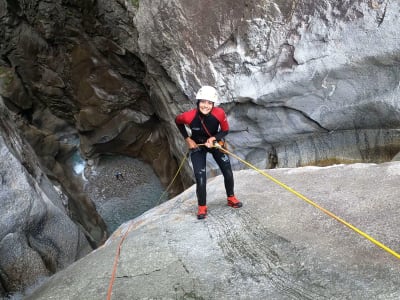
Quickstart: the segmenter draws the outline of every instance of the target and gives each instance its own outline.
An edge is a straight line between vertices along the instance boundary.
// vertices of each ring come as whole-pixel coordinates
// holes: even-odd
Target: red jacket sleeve
[[[192,110],[184,112],[185,113],[180,114],[175,118],[175,122],[179,130],[184,138],[185,139],[189,136],[186,129],[185,125],[189,125],[193,120],[196,115],[196,109],[192,109]]]
[[[215,107],[212,112],[212,113],[218,120],[220,124],[221,131],[229,131],[229,125],[227,119],[226,113],[225,112],[222,108],[218,107]]]

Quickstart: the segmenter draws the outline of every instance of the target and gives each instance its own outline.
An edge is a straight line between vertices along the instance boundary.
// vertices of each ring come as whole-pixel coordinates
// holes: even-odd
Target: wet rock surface
[[[54,276],[27,299],[79,298],[94,299],[105,298],[111,277],[116,248],[125,232],[129,231],[122,248],[112,292],[113,298],[143,299],[148,298],[174,299],[179,298],[218,299],[393,299],[399,298],[400,270],[399,259],[373,244],[365,238],[256,172],[252,170],[235,172],[237,197],[245,204],[241,209],[233,209],[227,206],[223,188],[223,179],[219,176],[210,180],[208,184],[208,196],[209,216],[204,220],[195,219],[196,205],[194,187],[120,227],[104,246]],[[398,253],[400,241],[397,230],[400,223],[397,213],[399,208],[397,183],[400,178],[400,163],[339,165],[330,167],[310,167],[270,170],[269,174],[324,208],[330,211]]]

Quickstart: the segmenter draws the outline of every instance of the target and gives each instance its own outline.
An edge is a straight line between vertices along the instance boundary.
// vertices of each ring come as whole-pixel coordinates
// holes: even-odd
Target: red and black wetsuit
[[[189,135],[186,129],[185,124],[191,129],[191,138],[198,144],[202,144],[206,142],[210,135],[215,137],[218,142],[225,137],[229,131],[229,127],[225,113],[223,109],[219,107],[213,107],[212,111],[208,115],[204,115],[197,109],[193,109],[177,116],[175,120],[176,124],[182,135],[186,139]],[[208,152],[210,152],[218,165],[224,177],[225,188],[228,197],[234,195],[234,181],[229,156],[216,148],[208,148],[204,146],[199,147],[191,150],[190,153],[194,173],[196,181],[196,190],[198,201],[198,205],[206,205],[206,184],[207,180],[206,175],[206,156]]]
[[[207,115],[203,115],[198,109],[193,109],[189,111],[183,113],[177,116],[175,121],[183,137],[186,138],[189,136],[184,125],[188,125],[192,132],[191,137],[197,144],[201,144],[205,143],[210,136],[208,134],[202,124],[202,120],[204,125],[207,129],[209,133],[213,136],[219,141],[227,135],[229,131],[229,126],[227,120],[226,115],[223,109],[219,107],[214,107],[211,112]]]

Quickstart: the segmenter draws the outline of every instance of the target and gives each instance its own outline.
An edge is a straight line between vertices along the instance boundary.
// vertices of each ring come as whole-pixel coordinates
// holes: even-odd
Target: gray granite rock
[[[269,157],[274,155],[277,159],[276,167],[290,167],[312,164],[326,164],[327,160],[345,161],[350,160],[369,162],[377,158],[367,154],[358,155],[361,149],[379,154],[383,161],[399,152],[397,129],[399,125],[399,67],[398,60],[400,44],[398,37],[399,3],[394,1],[321,2],[315,1],[264,2],[222,1],[199,5],[186,1],[177,0],[162,4],[155,2],[140,5],[134,20],[138,31],[138,45],[141,52],[156,59],[163,67],[171,78],[189,99],[193,99],[197,89],[204,84],[216,86],[227,109],[232,132],[228,138],[233,147],[247,158],[260,167],[270,167]],[[177,102],[179,109],[185,109],[184,103]],[[325,142],[329,143],[330,151],[326,151]],[[382,141],[382,129],[386,138]]]
[[[398,60],[400,45],[397,35],[400,5],[395,1],[287,1],[257,2],[227,1],[209,2],[205,5],[192,1],[147,2],[125,1],[49,2],[35,0],[30,5],[22,1],[9,2],[2,0],[1,36],[7,46],[1,49],[2,61],[1,72],[6,79],[1,93],[11,106],[27,118],[40,134],[49,112],[70,124],[61,129],[45,133],[60,136],[60,131],[73,131],[82,155],[89,160],[111,152],[141,158],[153,167],[163,184],[168,184],[177,169],[177,162],[186,150],[173,121],[178,113],[193,106],[194,93],[203,84],[215,85],[219,92],[231,124],[230,142],[233,148],[259,167],[292,167],[311,164],[324,165],[329,161],[351,161],[378,162],[391,160],[400,150],[397,130],[400,121],[398,104],[400,75]],[[173,188],[174,195],[192,183],[190,168],[184,168],[184,174]],[[60,161],[48,155],[43,157],[62,183],[66,176],[58,173]],[[30,121],[30,110],[35,116],[35,122]],[[57,139],[61,147],[66,147],[62,139]],[[326,151],[325,142],[330,143],[330,151]],[[382,139],[382,129],[387,137]],[[340,153],[345,146],[345,154]]]
[[[29,287],[42,278],[57,272],[90,252],[92,248],[86,236],[79,226],[73,222],[68,214],[68,204],[67,197],[58,186],[53,185],[42,170],[37,158],[30,146],[18,136],[1,104],[0,109],[2,116],[0,123],[0,228],[0,273],[1,297],[6,293],[19,292]]]
[[[175,174],[186,149],[173,120],[177,113],[194,106],[193,98],[198,88],[203,84],[213,85],[218,89],[231,125],[231,131],[228,137],[231,150],[260,168],[293,167],[309,165],[329,165],[335,163],[380,162],[396,160],[400,149],[399,129],[399,56],[400,42],[398,35],[400,9],[397,1],[228,1],[126,1],[122,0],[74,1],[0,1],[0,94],[7,107],[2,112],[13,116],[6,125],[1,115],[1,135],[13,149],[18,172],[11,176],[26,178],[26,193],[15,193],[9,168],[4,167],[6,181],[3,201],[10,202],[11,197],[18,197],[11,209],[23,213],[30,211],[26,204],[31,202],[37,219],[47,221],[33,224],[48,231],[54,222],[68,234],[86,242],[72,222],[66,220],[59,223],[52,212],[41,216],[44,203],[31,200],[46,194],[48,200],[67,213],[80,227],[94,248],[102,243],[107,236],[105,225],[83,188],[84,182],[75,176],[69,163],[78,150],[83,159],[94,161],[100,156],[112,153],[141,159],[152,166],[163,184],[167,185]],[[28,252],[25,242],[36,247],[53,267],[55,253],[40,233],[29,237],[22,235],[8,236],[6,242],[20,241],[19,249]],[[193,183],[190,164],[186,163],[170,194],[176,195]],[[8,226],[16,231],[28,225],[17,219],[7,217],[7,227],[0,228],[0,232],[8,235]],[[25,144],[16,142],[20,139],[29,143],[36,154],[24,151]],[[208,168],[215,175],[216,166],[210,160]],[[185,284],[186,297],[196,297]],[[39,262],[36,274],[45,274]],[[234,169],[244,168],[240,163],[234,162]],[[8,292],[0,286],[0,293]],[[59,186],[60,194],[53,188]]]
[[[240,209],[233,209],[227,206],[223,188],[223,179],[220,175],[208,181],[208,200],[209,214],[205,220],[197,220],[195,216],[196,209],[195,188],[191,187],[180,195],[121,226],[103,246],[54,276],[26,299],[97,299],[106,298],[118,245],[123,235],[129,230],[123,243],[112,289],[112,299],[313,299],[396,299],[400,297],[399,287],[400,281],[400,240],[397,229],[400,225],[397,213],[399,209],[398,192],[398,182],[400,178],[400,162],[380,164],[361,164],[267,170],[267,174],[314,203],[329,211],[365,234],[397,253],[397,257],[379,247],[357,232],[344,225],[289,191],[253,170],[235,171],[236,194],[245,205]]]

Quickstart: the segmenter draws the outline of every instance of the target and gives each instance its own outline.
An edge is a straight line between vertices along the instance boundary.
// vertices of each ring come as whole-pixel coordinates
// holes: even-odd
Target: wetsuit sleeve
[[[219,141],[225,137],[229,132],[230,131],[222,131],[222,130],[218,132],[215,136],[216,140]]]
[[[218,141],[224,138],[229,132],[229,126],[225,112],[222,108],[219,108],[215,109],[214,115],[218,120],[220,124],[220,130],[215,136],[215,137]]]
[[[193,111],[188,111],[176,116],[175,121],[176,124],[180,132],[184,139],[185,139],[189,136],[185,125],[190,125],[194,117],[195,113],[195,111],[191,110]]]

